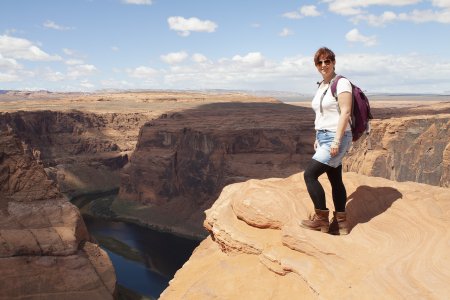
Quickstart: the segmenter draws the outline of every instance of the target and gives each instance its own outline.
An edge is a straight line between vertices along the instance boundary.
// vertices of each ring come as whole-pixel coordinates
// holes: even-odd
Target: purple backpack
[[[353,141],[357,141],[363,134],[365,132],[369,133],[370,129],[369,124],[369,120],[373,118],[370,109],[369,101],[367,97],[359,87],[351,83],[352,89],[352,108],[350,124],[353,137]],[[334,79],[331,85],[331,90],[333,97],[337,98],[336,91],[337,93],[337,84],[339,79],[345,77],[338,74]]]

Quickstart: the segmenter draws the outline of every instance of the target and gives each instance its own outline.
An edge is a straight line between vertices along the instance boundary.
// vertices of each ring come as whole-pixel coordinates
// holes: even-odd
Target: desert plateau
[[[351,233],[346,236],[336,236],[305,230],[297,224],[313,210],[303,179],[305,165],[314,152],[314,115],[309,102],[283,102],[273,97],[256,96],[245,92],[209,91],[144,90],[86,93],[67,93],[8,91],[0,95],[0,299],[141,299],[140,292],[118,289],[119,274],[111,259],[120,243],[129,259],[136,249],[123,240],[110,247],[111,240],[92,236],[84,218],[123,222],[197,242],[188,261],[182,261],[160,296],[145,296],[152,298],[169,299],[446,299],[450,296],[450,188],[450,100],[449,96],[399,97],[388,96],[371,98],[373,118],[371,134],[355,142],[343,163],[344,181],[349,194],[347,204]],[[164,267],[147,257],[143,265],[165,275]],[[328,200],[332,194],[328,181],[322,180]]]

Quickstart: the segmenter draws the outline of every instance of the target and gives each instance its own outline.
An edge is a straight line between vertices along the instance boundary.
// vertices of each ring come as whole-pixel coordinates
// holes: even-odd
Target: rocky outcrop
[[[206,213],[205,227],[211,234],[195,251],[189,260],[177,273],[160,299],[341,299],[411,299],[445,299],[449,295],[450,265],[448,246],[450,235],[447,229],[450,224],[449,189],[411,182],[401,183],[349,172],[343,176],[349,197],[347,208],[351,230],[349,235],[335,236],[301,228],[298,224],[313,208],[304,183],[302,172],[284,179],[251,180],[230,185],[224,188],[219,198]],[[331,188],[326,177],[320,177],[328,199],[327,206],[332,209]]]
[[[32,152],[13,132],[12,127],[0,126],[0,279],[0,299],[113,299],[116,281],[114,270],[107,254],[96,245],[92,243],[79,211],[59,193],[54,182],[49,179],[42,166],[37,163]]]
[[[130,159],[130,163],[124,170],[118,199],[112,207],[118,215],[163,228],[168,228],[180,234],[204,236],[205,232],[202,227],[204,216],[203,211],[211,206],[225,185],[254,178],[263,178],[275,176],[289,176],[303,169],[313,150],[314,131],[309,128],[313,118],[308,109],[281,104],[261,103],[225,103],[205,105],[194,109],[165,115],[144,125],[141,129],[137,146]]]
[[[21,141],[26,150],[30,152],[37,162],[43,166],[50,177],[58,183],[59,190],[69,198],[73,198],[81,194],[102,192],[117,189],[120,182],[120,170],[128,161],[128,155],[135,147],[139,127],[147,120],[145,116],[139,113],[123,114],[116,113],[102,114],[96,114],[76,111],[66,112],[45,111],[31,112],[0,113],[0,124],[9,128]]]
[[[356,172],[367,175],[382,177],[397,181],[411,181],[446,187],[450,187],[450,114],[438,114],[436,115],[422,115],[373,121],[370,137],[357,142],[344,161],[344,170]],[[369,150],[368,144],[369,138],[371,146]]]

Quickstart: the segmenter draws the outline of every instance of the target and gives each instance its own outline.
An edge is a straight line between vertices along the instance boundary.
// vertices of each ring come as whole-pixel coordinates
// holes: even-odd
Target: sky
[[[0,90],[43,90],[63,92],[76,91],[90,92],[108,89],[159,89],[195,90],[214,89],[264,91],[285,91],[312,95],[317,87],[316,82],[322,78],[314,66],[313,57],[318,48],[325,46],[333,50],[336,55],[336,72],[345,76],[368,93],[417,93],[450,94],[450,0],[326,0],[320,1],[265,0],[0,0]]]

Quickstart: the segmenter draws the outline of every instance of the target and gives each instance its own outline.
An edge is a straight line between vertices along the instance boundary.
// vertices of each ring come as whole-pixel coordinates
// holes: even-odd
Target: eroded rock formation
[[[370,136],[371,150],[368,150],[367,138],[355,144],[353,149],[344,161],[344,170],[357,172],[366,175],[382,177],[397,181],[411,181],[446,187],[450,187],[450,114],[436,114],[434,115],[422,115],[374,121]]]
[[[164,115],[142,127],[137,147],[124,171],[118,200],[113,206],[116,213],[127,218],[184,234],[192,232],[202,235],[201,223],[204,217],[203,213],[215,200],[223,187],[228,184],[253,178],[286,177],[302,170],[312,154],[313,128],[313,115],[311,109],[280,104],[230,104],[212,104],[194,109]],[[438,106],[436,115],[426,116],[419,114],[428,111],[427,107],[420,110],[404,109],[398,114],[403,118],[374,119],[371,136],[372,150],[368,150],[367,140],[363,139],[358,142],[344,161],[344,170],[401,181],[412,181],[443,186],[449,185],[450,166],[448,162],[450,139],[448,104]],[[375,114],[381,118],[389,117],[389,109],[374,109]]]
[[[144,125],[140,131],[138,143],[124,172],[118,199],[113,206],[114,211],[119,215],[161,227],[170,229],[182,234],[204,236],[205,232],[201,225],[204,218],[203,211],[211,205],[225,185],[253,178],[264,178],[272,176],[289,176],[303,169],[313,150],[314,130],[308,129],[312,121],[311,114],[305,112],[305,108],[291,106],[279,103],[224,103],[206,105],[193,109],[165,115]]]
[[[401,183],[349,172],[343,176],[349,197],[347,205],[348,217],[352,229],[348,236],[335,236],[301,228],[298,224],[313,208],[306,190],[302,172],[285,179],[250,180],[243,183],[235,183],[224,188],[219,198],[206,213],[205,227],[211,234],[195,251],[190,259],[177,273],[159,299],[377,299],[385,298],[394,299],[446,299],[450,293],[450,263],[448,247],[450,241],[449,224],[450,205],[448,189],[410,182]],[[332,209],[331,188],[325,177],[320,177],[327,196],[327,206]]]
[[[53,180],[57,182],[60,191],[76,203],[78,196],[119,191],[119,198],[107,212],[107,216],[118,216],[132,221],[191,236],[205,236],[201,225],[204,218],[203,211],[210,207],[226,184],[254,178],[286,177],[302,170],[313,151],[313,113],[308,104],[303,107],[283,104],[273,100],[242,95],[213,95],[165,93],[119,93],[100,95],[76,96],[39,102],[31,99],[25,101],[32,111],[0,114],[0,123],[9,125]],[[450,105],[444,102],[431,105],[415,106],[399,109],[375,107],[371,141],[373,150],[368,151],[364,141],[357,144],[344,163],[345,170],[402,181],[408,180],[443,186],[449,185],[449,119]],[[39,106],[51,106],[62,111],[34,111]],[[70,111],[71,107],[81,107],[84,111]]]
[[[120,181],[120,170],[128,161],[128,156],[135,146],[139,128],[146,120],[146,115],[137,113],[123,114],[116,113],[102,114],[74,111],[66,112],[44,111],[35,112],[31,111],[0,114],[0,124],[9,128],[20,139],[24,146],[45,169],[49,176],[58,183],[59,190],[70,198],[89,193],[95,193],[118,189]]]
[[[107,254],[96,245],[92,243],[79,211],[60,194],[54,182],[48,178],[42,166],[37,163],[32,152],[13,132],[12,127],[0,126],[0,276],[0,299],[112,299],[115,292],[116,279],[114,270]]]

